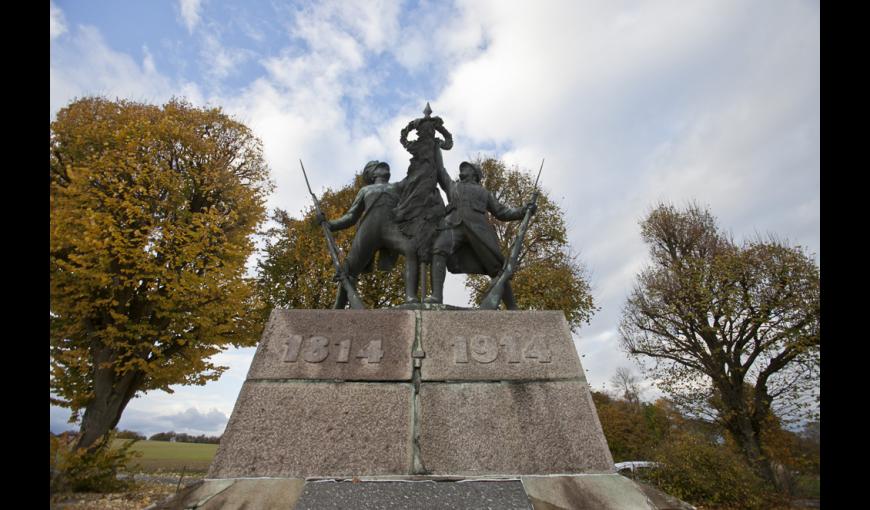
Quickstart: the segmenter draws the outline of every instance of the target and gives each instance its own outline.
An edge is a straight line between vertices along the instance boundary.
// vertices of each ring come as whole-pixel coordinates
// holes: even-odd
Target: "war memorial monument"
[[[157,508],[340,509],[373,508],[619,509],[658,508],[634,482],[615,473],[614,466],[564,314],[560,311],[517,310],[510,284],[526,228],[534,219],[536,195],[524,204],[502,204],[480,184],[482,170],[472,163],[463,162],[454,181],[443,164],[441,152],[452,148],[453,136],[427,104],[422,117],[412,121],[400,133],[400,141],[411,155],[406,177],[392,183],[389,163],[374,160],[363,167],[364,185],[342,218],[326,218],[317,206],[317,215],[336,269],[337,293],[333,310],[273,309],[205,482],[188,488]],[[365,270],[391,270],[399,256],[404,257],[405,304],[391,309],[366,310],[356,290],[356,278]],[[479,308],[465,309],[442,303],[446,271],[463,274],[487,274],[493,281]],[[503,221],[521,221],[511,254],[502,254],[487,214]],[[358,228],[346,257],[337,247],[330,232],[354,226]]]

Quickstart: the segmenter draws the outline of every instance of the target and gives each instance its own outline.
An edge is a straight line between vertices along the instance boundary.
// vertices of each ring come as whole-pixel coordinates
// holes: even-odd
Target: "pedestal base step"
[[[255,508],[259,510],[342,510],[350,508],[362,510],[400,510],[415,509],[438,510],[477,509],[522,510],[692,510],[692,506],[670,497],[656,497],[655,491],[617,474],[599,475],[529,476],[514,478],[396,477],[311,480],[288,478],[234,479],[209,479],[190,486],[171,498],[147,510],[238,510]]]

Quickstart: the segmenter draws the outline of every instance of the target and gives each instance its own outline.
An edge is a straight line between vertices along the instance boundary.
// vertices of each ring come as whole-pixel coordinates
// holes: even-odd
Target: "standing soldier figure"
[[[397,206],[404,183],[389,183],[391,169],[387,163],[378,161],[369,161],[363,171],[363,180],[366,185],[361,188],[346,214],[340,218],[330,221],[325,218],[317,218],[326,222],[331,231],[342,230],[358,224],[357,231],[343,265],[343,270],[350,277],[354,288],[359,274],[372,271],[375,255],[379,251],[378,269],[384,271],[393,269],[399,254],[405,255],[405,293],[406,302],[411,303],[417,302],[416,292],[417,282],[417,253],[413,242],[400,233],[393,219],[393,210]],[[340,286],[334,308],[343,309],[347,302],[347,292]]]
[[[537,206],[532,202],[522,207],[511,208],[502,204],[480,184],[483,176],[482,170],[476,165],[466,162],[460,164],[460,179],[452,182],[438,157],[438,181],[448,196],[447,214],[438,227],[439,232],[434,243],[432,269],[432,294],[424,300],[428,303],[443,303],[443,288],[447,268],[451,273],[482,274],[495,278],[503,266],[505,259],[500,250],[496,232],[486,217],[487,211],[501,221],[521,220],[529,209],[533,215]],[[506,281],[502,298],[507,308],[513,310],[517,309],[510,283]]]

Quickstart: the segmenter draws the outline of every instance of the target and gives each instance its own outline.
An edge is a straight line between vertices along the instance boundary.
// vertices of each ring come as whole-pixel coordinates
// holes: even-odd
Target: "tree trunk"
[[[738,445],[742,454],[759,476],[760,476],[766,481],[778,487],[777,478],[769,461],[765,456],[761,447],[760,432],[754,427],[750,418],[744,415],[739,415],[727,424],[727,428]]]
[[[761,441],[761,427],[750,410],[743,389],[743,384],[741,380],[719,382],[718,389],[723,406],[719,411],[725,417],[723,425],[737,444],[743,457],[757,474],[766,481],[777,486],[773,468],[763,452]]]
[[[104,350],[95,354],[94,398],[87,405],[83,414],[79,437],[76,447],[92,450],[99,445],[98,440],[118,424],[123,411],[141,383],[143,375],[140,371],[130,371],[119,378],[115,375],[113,367],[101,368],[99,360],[107,358],[110,354]]]

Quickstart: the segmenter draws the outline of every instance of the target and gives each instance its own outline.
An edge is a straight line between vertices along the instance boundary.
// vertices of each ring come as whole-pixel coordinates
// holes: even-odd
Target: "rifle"
[[[314,202],[317,216],[327,241],[328,249],[337,272],[337,276],[341,286],[347,295],[351,308],[356,309],[366,309],[350,279],[343,269],[340,262],[341,250],[337,245],[333,237],[321,208],[319,201],[312,191],[303,165],[300,158],[300,163],[308,190]]]
[[[494,310],[498,309],[503,293],[505,284],[511,279],[517,267],[524,238],[529,226],[532,213],[531,209],[527,209],[521,222],[509,256],[505,261],[501,270],[494,279],[489,289],[481,301],[479,308],[485,310]],[[542,163],[536,178],[534,185],[534,190],[529,204],[536,204],[539,193],[538,188],[538,181],[545,161],[542,158]]]

